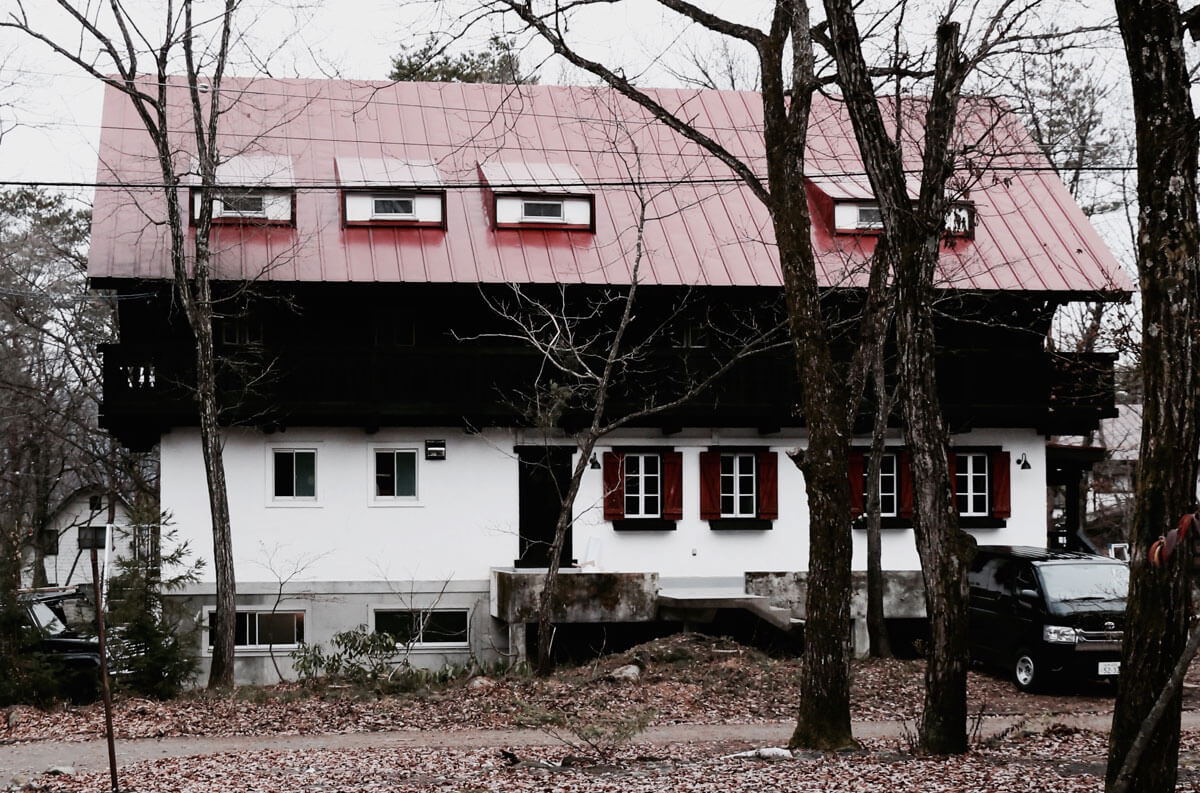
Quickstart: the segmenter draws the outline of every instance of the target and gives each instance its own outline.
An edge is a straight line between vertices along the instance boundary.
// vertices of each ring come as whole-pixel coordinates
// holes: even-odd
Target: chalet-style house
[[[766,210],[728,168],[609,90],[595,88],[227,79],[213,239],[226,463],[236,559],[239,681],[271,680],[274,654],[361,624],[399,637],[412,664],[492,660],[522,652],[563,482],[575,455],[570,410],[547,426],[513,395],[545,373],[545,358],[512,338],[517,296],[560,302],[564,316],[582,316],[637,277],[642,337],[659,343],[637,363],[658,374],[625,382],[612,409],[677,386],[679,373],[719,355],[732,317],[781,317],[781,278]],[[1112,411],[1112,356],[1051,355],[1044,344],[1056,306],[1077,299],[1118,299],[1132,287],[1020,125],[989,103],[966,106],[961,127],[982,157],[958,181],[941,263],[939,383],[954,436],[955,484],[964,522],[983,543],[1047,543],[1047,436],[1087,432]],[[809,533],[803,477],[785,454],[807,442],[787,345],[738,362],[713,388],[671,411],[633,422],[601,440],[575,505],[556,617],[563,625],[700,621],[726,609],[785,627],[802,616]],[[128,446],[161,449],[161,499],[182,537],[206,557],[211,544],[205,478],[189,380],[193,357],[189,331],[172,297],[160,178],[150,142],[126,99],[109,88],[104,107],[99,173],[97,190],[89,270],[94,287],[120,293],[120,340],[105,350],[103,425]],[[831,306],[853,310],[880,221],[842,106],[817,96],[806,168],[815,249]],[[919,567],[910,527],[912,487],[899,427],[891,430],[882,482],[889,617],[922,616]],[[761,107],[756,93],[662,90],[654,94],[763,173]],[[211,578],[187,592],[201,621],[214,603]],[[190,123],[180,85],[177,149],[186,165]],[[855,529],[854,569],[865,570],[865,535]],[[861,453],[847,475],[862,483]]]
[[[23,587],[33,587],[40,582],[33,568],[41,566],[46,587],[73,587],[92,583],[90,552],[79,548],[79,532],[81,528],[103,532],[108,522],[108,489],[98,485],[84,485],[69,493],[52,512],[45,527],[23,547],[21,582]],[[150,551],[146,534],[134,525],[127,503],[118,496],[114,508],[113,528],[109,533],[109,549],[98,551],[98,568],[102,580],[113,575],[113,564],[118,557],[133,558]],[[34,552],[35,544],[41,550],[40,555]]]

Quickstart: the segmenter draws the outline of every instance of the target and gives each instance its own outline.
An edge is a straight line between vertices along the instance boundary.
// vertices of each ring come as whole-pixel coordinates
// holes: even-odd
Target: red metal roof
[[[649,204],[641,284],[781,285],[770,220],[763,206],[727,167],[607,88],[252,79],[226,79],[223,90],[229,109],[221,120],[222,151],[252,163],[289,161],[296,191],[294,228],[226,225],[214,229],[217,277],[338,282],[509,282],[628,283],[632,276],[638,181]],[[1019,124],[991,102],[966,104],[959,128],[978,147],[977,162],[958,176],[962,191],[976,209],[975,235],[945,245],[940,268],[943,286],[960,289],[1111,292],[1129,291],[1131,283]],[[128,100],[110,87],[105,96],[98,182],[144,187],[101,187],[96,194],[89,273],[93,278],[170,277],[165,233],[150,221],[166,215],[152,146]],[[826,285],[862,283],[862,263],[876,241],[870,234],[833,234],[832,202],[870,196],[849,122],[840,103],[818,95],[813,109],[806,168],[814,217],[813,239]],[[446,228],[342,227],[339,185],[372,183],[394,171],[404,186],[429,177],[428,188],[446,191]],[[652,94],[765,175],[759,95],[751,92],[656,90]],[[595,232],[546,229],[493,229],[489,187],[526,187],[524,179],[549,191],[595,194]],[[189,118],[182,83],[174,92],[174,123],[181,162],[187,162]]]

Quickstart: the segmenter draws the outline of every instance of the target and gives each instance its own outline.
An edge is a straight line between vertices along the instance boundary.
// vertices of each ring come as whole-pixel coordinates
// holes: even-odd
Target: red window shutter
[[[865,465],[863,451],[853,449],[849,452],[848,465],[848,474],[850,489],[850,510],[852,519],[860,517],[865,512],[864,495],[864,469]]]
[[[910,453],[906,450],[900,452],[897,460],[899,480],[899,499],[898,510],[900,518],[912,519],[914,515],[914,495],[913,478]]]
[[[721,516],[720,501],[720,460],[721,456],[719,452],[705,451],[700,453],[700,516],[702,520],[719,520]]]
[[[990,456],[992,480],[992,516],[996,518],[1011,518],[1011,507],[1010,484],[1011,477],[1010,454],[1006,451],[995,451]]]
[[[604,519],[610,521],[624,519],[624,487],[623,454],[618,452],[605,452],[603,455]]]
[[[682,495],[682,452],[671,451],[662,453],[663,473],[663,518],[667,520],[681,520],[683,500]]]
[[[758,518],[766,520],[774,520],[778,518],[778,465],[776,452],[768,451],[758,452],[757,458],[758,472]]]

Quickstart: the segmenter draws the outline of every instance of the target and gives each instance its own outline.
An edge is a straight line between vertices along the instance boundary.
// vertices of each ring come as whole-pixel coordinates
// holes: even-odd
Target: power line
[[[640,179],[557,181],[550,185],[545,182],[507,182],[495,185],[478,181],[453,181],[397,184],[344,184],[319,180],[308,181],[296,180],[289,183],[227,184],[212,185],[213,189],[281,190],[321,191],[398,189],[420,191],[485,189],[502,190],[521,189],[546,190],[548,186],[554,188],[625,188],[662,186],[744,184],[741,178],[733,175],[725,177],[668,177]],[[0,186],[14,187],[142,190],[167,190],[168,184],[159,182],[82,181],[62,180],[0,180]],[[1051,166],[999,166],[986,167],[988,173],[1047,173],[1056,175],[1060,172]],[[1137,166],[1087,166],[1069,169],[1095,173],[1118,172],[1136,172]],[[869,176],[865,170],[810,174],[808,178],[831,179]],[[202,186],[181,181],[173,187],[180,189],[195,189]],[[905,169],[908,174],[921,174],[921,168]]]

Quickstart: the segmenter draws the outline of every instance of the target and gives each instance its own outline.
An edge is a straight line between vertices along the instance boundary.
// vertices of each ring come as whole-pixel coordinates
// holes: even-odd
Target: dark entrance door
[[[562,495],[567,489],[571,474],[572,447],[538,446],[522,446],[516,448],[519,464],[519,558],[514,562],[517,567],[547,567],[555,529],[562,502]],[[571,535],[569,527],[560,558],[560,564],[570,564],[572,558]]]

